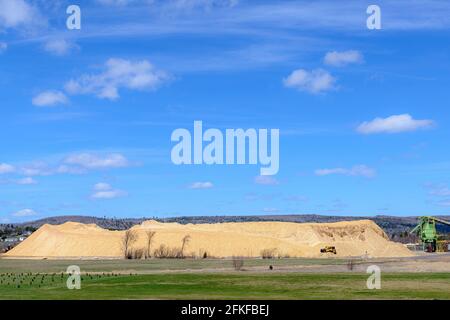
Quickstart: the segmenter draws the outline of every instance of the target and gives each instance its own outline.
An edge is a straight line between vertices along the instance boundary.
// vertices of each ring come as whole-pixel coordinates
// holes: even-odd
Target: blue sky
[[[448,145],[450,130],[448,103],[450,99],[450,3],[443,1],[377,1],[382,13],[382,30],[368,30],[366,25],[368,1],[354,1],[132,0],[62,1],[0,0],[0,171],[0,222],[14,222],[58,215],[85,215],[125,217],[199,215],[312,214],[341,215],[395,215],[450,214],[450,152]],[[178,128],[192,129],[194,120],[201,120],[206,128],[280,128],[280,170],[276,176],[259,178],[259,166],[175,166],[170,159],[172,131]],[[66,8],[72,4],[81,6],[82,30],[68,30]]]

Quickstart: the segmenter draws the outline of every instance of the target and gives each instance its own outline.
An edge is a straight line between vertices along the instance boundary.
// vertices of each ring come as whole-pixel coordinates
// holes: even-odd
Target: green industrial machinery
[[[416,234],[420,237],[424,250],[430,252],[436,252],[438,236],[436,229],[436,223],[438,223],[450,226],[450,222],[445,221],[434,217],[426,216],[422,216],[424,217],[420,217],[420,221],[418,225],[409,233]]]

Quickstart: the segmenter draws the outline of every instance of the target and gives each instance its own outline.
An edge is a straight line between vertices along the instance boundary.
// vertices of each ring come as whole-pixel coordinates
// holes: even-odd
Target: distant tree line
[[[1,240],[5,240],[7,238],[12,237],[21,236],[29,232],[31,233],[37,230],[35,229],[37,228],[30,226],[21,226],[10,224],[2,224],[4,225],[0,225],[0,238]]]

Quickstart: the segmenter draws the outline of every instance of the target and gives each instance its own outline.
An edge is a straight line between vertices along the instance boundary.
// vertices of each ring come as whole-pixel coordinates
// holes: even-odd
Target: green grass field
[[[80,290],[69,290],[66,286],[66,276],[61,274],[33,275],[28,274],[0,275],[0,299],[450,299],[450,273],[428,274],[419,273],[407,274],[384,274],[382,278],[382,290],[367,290],[366,285],[367,274],[298,274],[294,273],[286,274],[253,274],[241,272],[223,274],[197,273],[183,273],[140,275],[127,275],[107,274],[83,275]]]
[[[232,269],[232,264],[231,259],[162,259],[140,260],[122,260],[118,259],[102,260],[38,260],[16,259],[0,259],[0,273],[14,272],[23,273],[33,272],[34,273],[59,273],[66,270],[68,266],[74,264],[78,266],[85,272],[132,272],[136,273],[162,271],[174,271],[189,270],[212,269],[216,270],[223,269]],[[280,259],[273,259],[269,260],[248,258],[250,259],[245,259],[245,267],[249,268],[254,267],[267,267],[269,264],[275,267],[281,266],[285,267],[292,266],[304,266],[343,265],[347,264],[348,260],[342,259],[310,259],[302,258]],[[354,260],[356,264],[359,260]]]
[[[246,259],[243,271],[233,271],[231,260],[221,259],[191,260],[187,259],[115,260],[38,260],[0,259],[0,299],[450,299],[450,273],[435,272],[431,273],[412,272],[408,273],[392,272],[382,274],[382,290],[370,290],[366,288],[367,275],[365,271],[364,261],[354,260],[356,269],[352,271],[347,270],[348,259],[282,259],[278,260]],[[66,286],[67,276],[65,272],[68,266],[73,264],[80,266],[82,273],[81,290],[69,290]],[[268,264],[273,265],[274,271],[268,271]],[[394,261],[396,265],[400,262]]]

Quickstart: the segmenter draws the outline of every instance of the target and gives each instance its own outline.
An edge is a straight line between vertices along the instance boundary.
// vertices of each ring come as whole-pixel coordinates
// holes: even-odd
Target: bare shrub
[[[132,255],[133,259],[141,259],[145,257],[144,250],[145,249],[135,249],[137,250],[132,250]]]
[[[148,230],[147,232],[146,230],[147,242],[147,250],[146,248],[145,258],[151,258],[151,245],[154,237],[156,233],[155,231]]]
[[[161,244],[154,252],[153,254],[155,258],[166,259],[170,259],[177,258],[181,257],[181,249],[177,248],[171,248],[163,244]]]
[[[126,259],[131,259],[130,256],[131,247],[134,242],[136,242],[137,238],[137,233],[133,230],[130,229],[126,231],[122,239],[122,246],[123,254]]]
[[[176,248],[174,247],[169,249],[169,258],[183,259],[184,257],[183,253],[181,248]]]
[[[273,249],[263,249],[261,252],[261,257],[264,259],[272,259],[276,256],[277,252],[277,249],[275,248],[271,248]]]
[[[244,261],[242,257],[232,257],[232,262],[233,266],[236,271],[240,271],[244,265]]]
[[[290,255],[286,253],[278,253],[277,258],[280,259],[286,259],[290,258]]]
[[[153,254],[155,258],[167,258],[169,254],[169,249],[166,245],[162,244],[158,247],[160,248],[155,249]]]
[[[187,235],[183,237],[182,241],[182,245],[180,251],[180,257],[178,258],[184,258],[184,251],[186,246],[189,242],[191,238],[191,236],[189,235]]]
[[[183,252],[183,248],[175,247],[169,247],[163,244],[162,243],[159,247],[154,250],[153,255],[154,258],[167,259],[182,259],[186,258],[186,256]],[[196,253],[192,252],[190,257],[195,258],[195,254]]]

